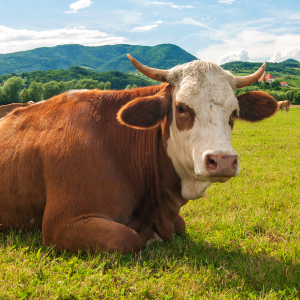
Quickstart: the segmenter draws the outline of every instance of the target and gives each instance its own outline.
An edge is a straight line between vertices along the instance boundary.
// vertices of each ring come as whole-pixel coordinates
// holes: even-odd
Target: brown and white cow
[[[264,92],[250,92],[236,97],[232,90],[254,83],[264,72],[265,64],[255,73],[247,77],[236,77],[215,64],[198,60],[175,67],[169,70],[157,70],[145,66],[129,56],[133,64],[148,77],[165,82],[163,85],[120,91],[71,91],[52,98],[44,102],[16,110],[0,120],[0,222],[2,230],[13,228],[29,229],[33,227],[42,228],[44,245],[52,245],[57,249],[66,249],[70,251],[109,251],[136,252],[143,248],[149,240],[156,238],[165,240],[173,237],[174,233],[185,230],[185,222],[179,214],[180,208],[190,200],[203,197],[207,188],[214,182],[224,182],[239,174],[238,156],[231,146],[231,135],[235,118],[251,121],[258,121],[271,116],[277,111],[277,102]]]
[[[278,112],[280,109],[282,115],[282,110],[285,110],[287,115],[288,113],[290,104],[291,105],[292,105],[290,101],[289,100],[285,100],[283,101],[279,101],[277,102],[278,106]]]
[[[33,101],[30,101],[26,103],[13,103],[5,105],[0,106],[0,118],[4,117],[5,116],[9,113],[17,108],[26,107],[34,103]]]

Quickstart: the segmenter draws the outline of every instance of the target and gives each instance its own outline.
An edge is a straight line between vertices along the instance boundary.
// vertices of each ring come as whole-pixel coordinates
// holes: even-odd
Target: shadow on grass
[[[129,254],[125,255],[117,254],[84,254],[86,255],[54,251],[51,247],[42,247],[42,231],[36,230],[29,232],[22,232],[10,231],[6,233],[0,233],[0,246],[3,251],[24,251],[35,255],[41,252],[43,256],[47,255],[51,259],[61,259],[70,260],[75,256],[85,261],[92,261],[95,265],[95,260],[103,265],[102,270],[104,274],[109,270],[113,271],[116,268],[135,268],[138,263],[142,267],[150,269],[153,276],[160,271],[171,272],[179,267],[188,267],[186,269],[199,271],[199,273],[207,271],[219,278],[217,284],[212,288],[216,291],[221,293],[223,289],[234,289],[243,286],[241,290],[236,292],[242,293],[246,291],[258,296],[262,296],[271,291],[278,295],[294,297],[299,294],[300,286],[300,265],[283,254],[282,257],[274,257],[266,253],[250,253],[244,252],[244,249],[237,244],[228,244],[223,246],[210,244],[203,239],[196,243],[187,232],[178,235],[172,240],[163,243],[157,242],[153,242],[138,254]],[[191,276],[190,280],[194,280]]]

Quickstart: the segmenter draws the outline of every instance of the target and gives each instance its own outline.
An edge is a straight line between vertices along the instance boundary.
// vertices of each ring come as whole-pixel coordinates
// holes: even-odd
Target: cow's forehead
[[[234,95],[233,90],[235,87],[236,78],[232,74],[224,70],[219,66],[215,64],[198,60],[174,68],[170,70],[175,74],[178,79],[178,83],[175,90],[176,96],[176,100],[183,102],[196,109],[200,105],[210,104],[222,106],[224,108],[231,108],[237,104],[237,101]]]

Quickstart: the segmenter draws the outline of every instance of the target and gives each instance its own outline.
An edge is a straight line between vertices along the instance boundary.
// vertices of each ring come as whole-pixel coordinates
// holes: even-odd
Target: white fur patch
[[[233,111],[238,109],[238,102],[233,92],[235,85],[235,77],[218,66],[212,63],[204,62],[199,60],[179,66],[175,67],[168,72],[167,79],[175,84],[175,88],[173,96],[173,120],[170,126],[170,137],[167,143],[167,151],[182,182],[182,197],[187,200],[193,199],[197,199],[204,196],[206,190],[212,182],[209,178],[208,173],[205,167],[205,157],[207,153],[216,154],[237,155],[231,145],[231,134],[232,130],[229,124],[229,119]],[[193,128],[181,131],[176,127],[175,108],[176,100],[187,105],[196,112]],[[236,175],[240,172],[238,169]]]
[[[82,93],[88,91],[88,89],[72,89],[74,90],[70,90],[67,92],[67,96],[70,96],[76,93]]]

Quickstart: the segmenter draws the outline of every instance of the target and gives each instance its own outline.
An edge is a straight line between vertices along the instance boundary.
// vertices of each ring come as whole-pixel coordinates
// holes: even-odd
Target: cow
[[[9,113],[17,108],[24,107],[26,107],[34,103],[33,101],[30,101],[26,103],[13,103],[5,105],[0,106],[0,119],[7,115]]]
[[[179,209],[190,200],[204,197],[207,187],[216,182],[225,182],[239,174],[239,163],[237,154],[231,145],[231,136],[235,118],[253,122],[259,121],[276,114],[278,104],[273,97],[261,91],[255,91],[236,96],[233,91],[256,82],[265,71],[266,62],[253,74],[243,77],[236,77],[216,64],[197,60],[165,70],[154,69],[144,65],[128,54],[129,59],[137,69],[150,78],[160,81],[161,85],[119,91],[81,90],[66,92],[41,103],[15,110],[0,120],[0,218],[1,230],[42,228],[43,246],[52,245],[54,249],[75,252],[139,252],[152,239],[166,240],[185,230],[186,226]]]
[[[290,104],[291,105],[292,105],[290,101],[289,100],[285,100],[283,101],[279,101],[277,102],[278,106],[278,112],[280,109],[282,115],[282,110],[285,110],[287,115],[288,113]]]

